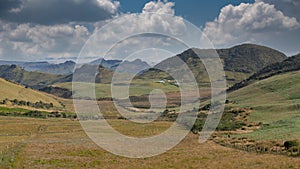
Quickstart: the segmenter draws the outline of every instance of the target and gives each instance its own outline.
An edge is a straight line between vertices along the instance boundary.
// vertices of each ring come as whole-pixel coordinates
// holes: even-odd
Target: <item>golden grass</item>
[[[0,131],[2,139],[6,137],[9,142],[11,141],[9,134],[18,133],[25,133],[32,132],[30,136],[24,141],[19,141],[25,145],[21,146],[14,145],[8,150],[14,152],[14,160],[1,166],[3,168],[11,166],[14,168],[28,168],[32,169],[37,168],[102,168],[106,169],[117,168],[151,168],[155,169],[164,168],[220,168],[300,168],[300,159],[277,155],[249,153],[220,146],[210,141],[203,144],[199,144],[197,135],[190,134],[178,145],[171,150],[158,156],[142,159],[132,159],[116,156],[96,146],[85,134],[82,130],[79,123],[75,121],[59,119],[46,119],[48,120],[24,118],[1,117],[0,126],[4,129]],[[121,120],[115,120],[111,123],[116,123],[114,127],[125,132],[130,132],[135,126]],[[168,126],[164,123],[158,123],[157,126],[164,130]],[[21,126],[26,125],[26,127]]]
[[[61,107],[61,104],[60,106],[59,101],[50,95],[40,92],[33,90],[17,84],[12,83],[0,78],[0,99],[1,101],[7,98],[11,100],[15,99],[20,100],[26,101],[33,102],[33,103],[41,101],[47,103],[52,103],[55,105],[53,106]]]

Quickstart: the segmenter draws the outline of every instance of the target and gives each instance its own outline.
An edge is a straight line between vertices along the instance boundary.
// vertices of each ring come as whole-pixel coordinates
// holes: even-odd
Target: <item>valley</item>
[[[167,59],[150,68],[134,76],[129,88],[129,96],[130,104],[125,100],[118,100],[118,105],[126,110],[131,110],[138,115],[149,115],[151,92],[156,89],[162,92],[167,99],[165,107],[155,109],[162,114],[151,123],[135,123],[124,117],[116,108],[111,89],[112,77],[117,73],[126,79],[130,74],[146,66],[144,61],[139,60],[125,63],[118,73],[115,68],[122,62],[118,60],[99,60],[83,65],[75,71],[81,75],[74,82],[71,73],[63,70],[70,70],[70,63],[64,68],[62,64],[56,66],[47,64],[45,71],[49,69],[48,73],[40,71],[25,69],[16,65],[4,65],[0,66],[0,135],[0,168],[117,168],[121,162],[123,168],[271,168],[300,168],[300,162],[300,70],[299,56],[288,57],[272,48],[255,45],[245,44],[226,49],[217,50],[224,65],[228,91],[226,101],[224,114],[216,130],[207,142],[200,144],[197,140],[210,111],[211,86],[209,77],[203,64],[197,55],[206,51],[198,49],[190,49],[176,56],[183,60],[189,67],[198,84],[200,106],[193,109],[197,114],[196,122],[187,136],[180,144],[163,154],[154,157],[138,159],[123,158],[112,154],[97,146],[86,134],[80,125],[80,121],[97,120],[106,120],[117,131],[128,136],[143,138],[160,134],[167,130],[176,120],[180,113],[181,99],[180,86],[171,76],[160,70],[164,68],[176,72],[176,67],[168,67],[174,60],[175,56]],[[91,99],[91,94],[95,94],[95,98],[103,116],[84,117],[76,115],[73,101],[87,105]],[[193,96],[196,91],[189,91],[185,97]],[[76,85],[76,90],[72,92],[72,85]],[[91,87],[95,87],[95,93],[91,93]],[[94,83],[89,81],[91,77],[95,79]],[[122,83],[118,83],[119,86],[127,86]],[[104,65],[97,65],[102,61]],[[294,145],[287,146],[288,142]],[[182,123],[182,128],[187,127]],[[65,72],[63,74],[53,72]]]

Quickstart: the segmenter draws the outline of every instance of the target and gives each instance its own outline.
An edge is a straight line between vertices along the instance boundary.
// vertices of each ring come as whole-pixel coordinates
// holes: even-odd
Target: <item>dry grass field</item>
[[[133,159],[116,156],[96,146],[84,133],[78,121],[74,121],[65,119],[41,119],[8,117],[1,117],[0,122],[0,143],[1,159],[0,168],[43,168],[118,168],[199,168],[300,168],[300,159],[277,155],[249,153],[220,146],[210,141],[203,144],[198,144],[198,136],[190,133],[181,143],[169,151],[161,155],[149,158],[141,159]],[[142,128],[142,132],[138,132],[140,128],[125,121],[121,120],[113,120],[109,122],[116,129],[125,134],[134,133],[138,136],[142,133],[147,133],[150,135],[157,134],[168,128],[170,122],[156,122],[155,125],[148,125]]]

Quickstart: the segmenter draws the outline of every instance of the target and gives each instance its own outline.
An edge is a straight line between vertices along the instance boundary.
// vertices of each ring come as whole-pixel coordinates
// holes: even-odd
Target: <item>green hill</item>
[[[266,79],[254,82],[247,86],[235,91],[228,94],[228,99],[236,104],[232,105],[243,108],[247,107],[252,109],[252,112],[250,114],[250,120],[257,123],[261,122],[263,124],[261,128],[252,133],[243,134],[251,138],[265,140],[285,140],[300,139],[300,114],[300,71],[293,71],[291,72],[285,73],[270,77]]]

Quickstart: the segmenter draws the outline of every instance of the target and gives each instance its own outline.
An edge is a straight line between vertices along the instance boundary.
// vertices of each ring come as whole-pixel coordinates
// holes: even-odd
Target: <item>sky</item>
[[[118,31],[122,31],[129,34],[145,30],[147,25],[147,30],[156,30],[158,29],[178,33],[185,29],[186,23],[182,20],[187,20],[193,24],[206,35],[215,48],[226,48],[245,43],[253,43],[268,46],[283,52],[287,55],[290,56],[300,53],[299,45],[300,39],[300,0],[215,0],[211,1],[191,0],[164,0],[158,1],[140,0],[136,1],[128,0],[55,0],[48,1],[33,0],[1,0],[0,5],[0,60],[27,61],[51,61],[62,62],[68,60],[75,60],[82,48],[93,34],[98,31],[105,25],[120,17]],[[174,18],[169,20],[162,17],[157,17],[149,19],[148,12],[172,15]],[[107,30],[107,32],[103,32],[99,37],[106,39],[114,38],[114,32]],[[135,41],[132,45],[141,44],[145,44],[145,39],[140,39],[140,41]],[[134,13],[141,13],[138,17]],[[131,25],[142,25],[134,27]]]

